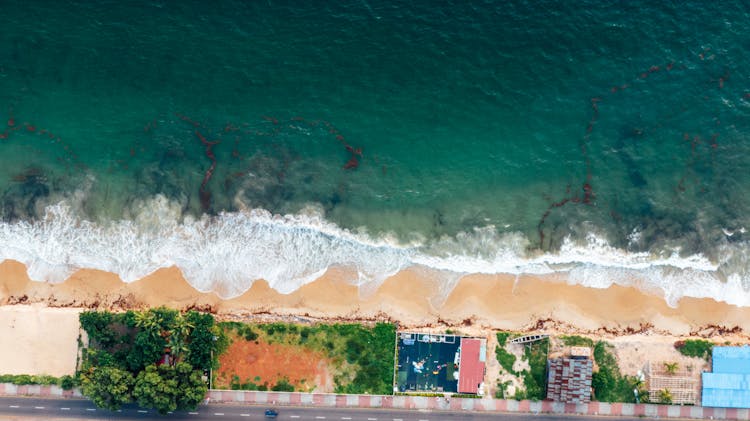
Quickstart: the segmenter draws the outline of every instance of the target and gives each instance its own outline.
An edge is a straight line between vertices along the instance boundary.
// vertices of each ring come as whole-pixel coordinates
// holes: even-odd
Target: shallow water
[[[750,88],[748,84],[749,9],[743,2],[665,4],[588,2],[571,5],[548,2],[377,2],[361,0],[314,8],[293,2],[156,2],[10,2],[0,41],[0,133],[2,213],[0,256],[26,262],[34,279],[61,280],[77,267],[100,267],[132,281],[162,266],[177,264],[195,287],[237,295],[261,277],[281,291],[291,291],[335,264],[359,269],[359,283],[368,290],[404,266],[421,265],[444,271],[447,284],[461,272],[526,273],[570,272],[570,281],[600,287],[616,282],[664,292],[672,304],[682,295],[709,296],[743,305],[750,305],[747,233]]]

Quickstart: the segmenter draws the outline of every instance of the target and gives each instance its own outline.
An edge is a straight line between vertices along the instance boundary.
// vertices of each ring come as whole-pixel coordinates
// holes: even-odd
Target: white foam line
[[[0,260],[11,259],[25,263],[31,278],[38,281],[61,282],[81,267],[114,272],[127,282],[132,282],[164,267],[177,266],[191,285],[202,292],[212,291],[224,298],[239,296],[251,287],[254,280],[265,279],[277,292],[290,293],[311,282],[332,266],[355,267],[358,278],[350,280],[364,291],[376,288],[389,276],[405,268],[420,265],[432,270],[449,272],[457,277],[465,273],[548,274],[558,272],[570,273],[569,282],[595,288],[605,288],[617,284],[661,292],[672,306],[682,297],[711,298],[740,306],[750,306],[750,296],[744,285],[750,285],[750,275],[743,269],[728,267],[732,262],[724,258],[721,264],[710,261],[702,255],[681,256],[678,249],[651,253],[636,253],[610,246],[605,240],[592,234],[580,241],[565,239],[558,253],[528,253],[530,240],[520,233],[503,233],[490,226],[436,240],[400,244],[385,235],[379,238],[349,231],[325,220],[322,212],[303,211],[294,215],[273,215],[261,209],[221,214],[200,219],[182,218],[181,205],[158,195],[129,210],[134,220],[97,223],[82,220],[64,203],[48,207],[44,217],[37,221],[0,222]],[[746,243],[728,244],[725,256],[745,256],[750,248]],[[446,297],[455,283],[447,282],[439,293]]]

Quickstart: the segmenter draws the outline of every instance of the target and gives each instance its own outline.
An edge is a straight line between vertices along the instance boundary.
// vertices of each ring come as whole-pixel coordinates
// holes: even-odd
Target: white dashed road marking
[[[96,409],[94,408],[86,408],[87,411],[96,411]]]
[[[323,416],[317,416],[314,418],[319,419],[324,419],[327,417]]]
[[[345,420],[351,420],[351,417],[343,417],[340,419]]]
[[[198,415],[198,412],[190,412],[187,414],[194,415]]]
[[[377,421],[377,418],[368,418],[368,421]]]
[[[214,413],[214,415],[218,416],[222,416],[225,414],[223,413]]]
[[[10,408],[19,408],[19,406],[17,405],[9,405]]]
[[[70,410],[70,408],[68,407],[63,407],[59,409],[63,410]]]
[[[145,410],[139,410],[136,412],[141,413],[147,413],[147,411]]]
[[[240,414],[240,416],[244,417],[248,417],[251,415],[249,414]]]
[[[299,418],[299,416],[297,415],[290,415],[290,418]]]
[[[38,409],[43,409],[46,407],[40,406],[36,406],[33,408]]]

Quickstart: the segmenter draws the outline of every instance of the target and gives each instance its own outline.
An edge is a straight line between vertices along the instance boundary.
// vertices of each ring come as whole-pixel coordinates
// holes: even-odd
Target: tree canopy
[[[97,406],[113,410],[119,409],[122,404],[131,402],[131,389],[134,383],[133,375],[127,371],[114,367],[92,367],[89,372],[82,374],[81,379],[82,392],[86,396],[90,398]]]
[[[207,391],[202,372],[212,366],[212,355],[217,343],[214,336],[219,334],[212,315],[191,311],[183,313],[163,307],[143,311],[130,311],[119,314],[92,311],[82,313],[80,317],[81,324],[92,340],[90,347],[84,350],[84,358],[81,372],[82,390],[97,406],[115,410],[122,404],[136,399],[140,406],[154,408],[163,413],[180,409],[192,409],[204,398]]]

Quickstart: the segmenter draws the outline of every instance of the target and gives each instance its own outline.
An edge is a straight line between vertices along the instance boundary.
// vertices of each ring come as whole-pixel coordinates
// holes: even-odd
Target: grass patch
[[[702,358],[708,361],[711,355],[714,344],[713,342],[700,339],[689,339],[682,341],[677,341],[674,346],[681,353],[685,356]]]
[[[392,394],[394,358],[394,346],[396,338],[395,324],[379,323],[371,327],[360,324],[333,324],[299,325],[284,323],[247,324],[235,322],[222,322],[218,325],[226,332],[231,331],[249,341],[253,341],[259,338],[270,344],[283,344],[293,346],[320,353],[330,359],[337,372],[334,378],[336,393],[369,394]],[[238,380],[232,383],[238,387],[261,387],[255,381],[247,380],[243,383]],[[290,386],[287,381],[280,381],[270,389],[288,390]]]
[[[519,375],[513,370],[513,366],[516,360],[516,356],[510,353],[504,348],[507,342],[508,337],[511,334],[507,332],[497,332],[498,345],[496,348],[496,357],[502,368],[507,372],[514,375]]]
[[[593,340],[589,338],[584,337],[575,335],[563,335],[558,338],[563,342],[564,345],[569,346],[583,346],[593,348],[595,345]]]
[[[623,376],[621,373],[615,357],[612,351],[614,349],[612,345],[603,341],[598,341],[594,347],[594,359],[599,367],[599,371],[593,374],[592,383],[595,400],[606,402],[625,402],[630,403],[635,402],[635,398],[633,390],[641,388],[641,383],[635,376]]]
[[[524,345],[524,358],[529,361],[530,369],[521,372],[524,382],[525,390],[520,390],[516,392],[515,399],[541,400],[546,398],[546,390],[547,360],[549,341],[549,337],[542,340]]]

